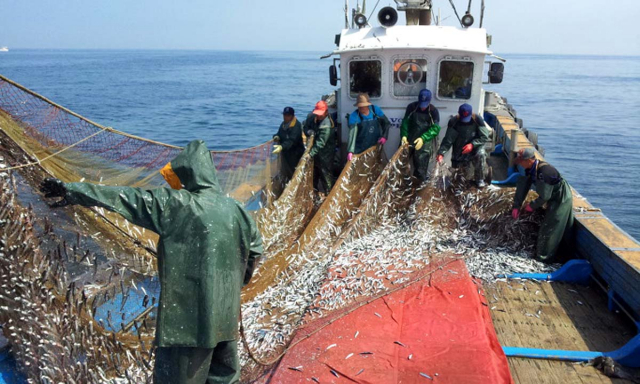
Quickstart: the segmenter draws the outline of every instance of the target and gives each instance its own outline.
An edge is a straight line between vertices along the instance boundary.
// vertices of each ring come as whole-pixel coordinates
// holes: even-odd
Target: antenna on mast
[[[349,7],[348,0],[345,0],[345,9],[344,7],[345,15],[345,28],[348,29],[349,29],[349,17],[348,13]]]

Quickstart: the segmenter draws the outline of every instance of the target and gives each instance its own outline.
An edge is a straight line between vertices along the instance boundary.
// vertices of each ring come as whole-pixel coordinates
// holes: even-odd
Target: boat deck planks
[[[557,283],[511,280],[484,286],[491,311],[493,321],[500,343],[504,346],[590,351],[609,351],[619,348],[635,335],[634,326],[622,315],[607,311],[606,296],[594,288]],[[609,378],[594,368],[566,362],[518,358],[509,358],[511,373],[516,383],[627,383],[629,381]]]

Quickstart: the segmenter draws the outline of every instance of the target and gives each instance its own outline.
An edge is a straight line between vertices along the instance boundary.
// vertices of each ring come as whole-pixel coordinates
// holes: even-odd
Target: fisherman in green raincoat
[[[440,131],[439,121],[440,117],[438,109],[430,103],[432,96],[431,91],[424,89],[419,92],[419,100],[408,105],[400,127],[401,133],[401,141],[403,145],[412,143],[415,149],[413,157],[414,175],[421,181],[427,180],[429,175],[428,172],[430,160],[434,152],[434,148],[436,144],[436,139]]]
[[[335,138],[335,126],[333,120],[329,115],[327,102],[323,101],[319,101],[316,105],[314,111],[308,115],[304,125],[304,130],[307,136],[314,136],[313,145],[309,153],[314,160],[314,184],[319,191],[321,185],[325,193],[329,193],[335,182],[335,178],[333,172],[333,164],[334,160],[336,143]]]
[[[546,203],[547,207],[545,216],[539,232],[537,243],[537,256],[541,261],[548,262],[556,261],[558,249],[562,241],[569,246],[572,236],[574,219],[573,212],[573,198],[571,188],[554,167],[543,161],[536,159],[533,147],[520,150],[516,162],[526,170],[526,175],[519,177],[512,212],[513,219],[517,219],[520,215],[520,209],[530,189],[533,184],[539,197],[524,208],[525,212],[531,213],[540,208]]]
[[[351,161],[354,154],[359,154],[371,147],[377,144],[384,145],[387,140],[389,128],[391,124],[389,120],[378,106],[371,104],[368,94],[358,94],[357,102],[353,105],[358,108],[349,115],[349,130],[348,153],[347,160]]]
[[[46,197],[64,197],[56,206],[71,204],[101,207],[120,214],[129,221],[159,234],[158,253],[158,270],[161,287],[157,316],[156,341],[157,346],[154,379],[155,383],[231,383],[239,381],[240,371],[237,350],[238,324],[241,287],[249,282],[257,259],[262,253],[261,237],[253,220],[239,202],[225,196],[220,188],[211,155],[202,140],[192,142],[161,171],[171,188],[146,189],[127,187],[100,186],[88,183],[64,183],[56,179],[46,179],[41,187]]]
[[[276,135],[273,138],[276,143],[273,150],[273,154],[282,153],[281,164],[281,176],[287,181],[291,179],[297,165],[305,150],[302,135],[302,126],[295,116],[295,110],[291,107],[285,107],[283,111],[283,120]]]
[[[445,154],[453,147],[453,151],[451,159],[453,168],[466,167],[470,165],[474,165],[474,170],[475,182],[479,188],[483,188],[487,185],[484,180],[486,171],[486,160],[487,154],[484,145],[490,141],[490,132],[486,127],[483,119],[481,116],[473,114],[471,105],[464,103],[459,108],[458,115],[452,118],[449,122],[446,134],[438,151],[437,159],[438,163],[442,163]]]

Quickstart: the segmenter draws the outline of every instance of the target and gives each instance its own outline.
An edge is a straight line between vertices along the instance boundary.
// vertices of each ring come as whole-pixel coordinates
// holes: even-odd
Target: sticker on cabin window
[[[420,90],[426,87],[427,69],[427,61],[424,59],[400,59],[394,61],[394,73],[393,92],[395,96],[418,96]]]
[[[438,95],[440,98],[463,99],[471,99],[473,76],[474,65],[472,62],[454,61],[449,61],[445,60],[440,63],[440,74],[438,86]]]

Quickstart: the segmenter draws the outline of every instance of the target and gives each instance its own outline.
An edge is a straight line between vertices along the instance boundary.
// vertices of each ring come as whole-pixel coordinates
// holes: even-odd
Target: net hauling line
[[[58,104],[47,98],[4,76],[0,75],[0,80],[5,82],[49,104],[54,107],[67,113],[99,129],[100,130],[60,150],[41,159],[31,153],[21,146],[21,149],[30,156],[37,160],[30,163],[4,168],[3,171],[8,171],[38,165],[45,161],[58,155],[104,132],[111,132],[129,138],[149,143],[179,150],[184,149],[182,147],[153,140],[134,135],[115,129],[112,127],[104,126],[72,111],[65,107]],[[210,151],[217,153],[230,153],[246,151],[260,147],[266,143],[238,150],[224,150]]]

